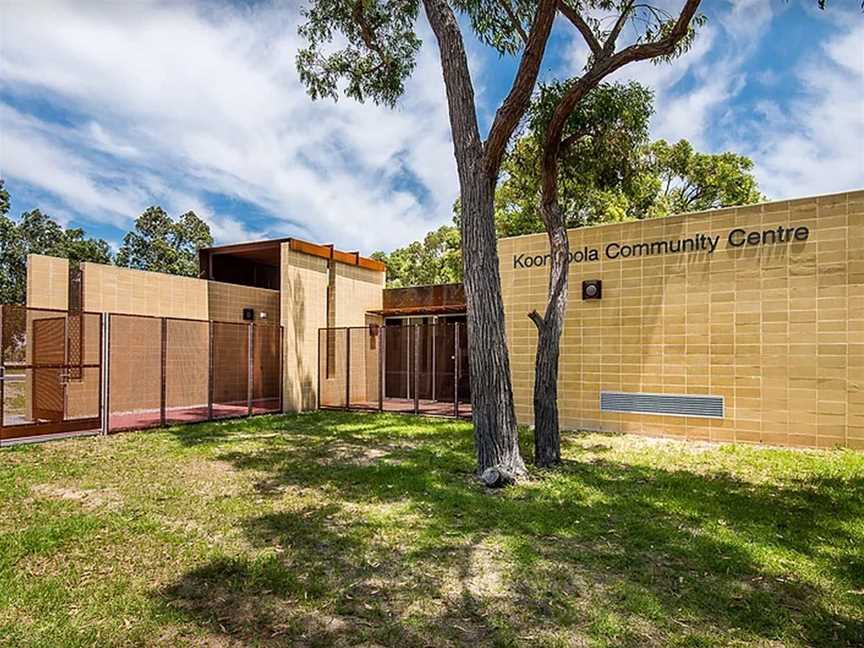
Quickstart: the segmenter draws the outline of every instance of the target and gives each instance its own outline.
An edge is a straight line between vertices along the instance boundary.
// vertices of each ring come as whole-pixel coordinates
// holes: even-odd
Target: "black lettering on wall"
[[[721,235],[699,233],[689,237],[671,240],[658,240],[647,242],[609,242],[602,250],[607,259],[621,259],[683,253],[698,253],[713,254],[719,246]],[[736,228],[729,231],[726,238],[728,248],[734,248],[787,244],[794,241],[801,242],[808,240],[810,231],[807,226],[788,227],[780,225],[775,229],[749,231],[741,228]],[[551,254],[531,256],[521,253],[513,256],[513,269],[543,267],[548,265],[551,259]],[[599,249],[586,247],[580,250],[571,251],[569,258],[571,264],[599,261]]]

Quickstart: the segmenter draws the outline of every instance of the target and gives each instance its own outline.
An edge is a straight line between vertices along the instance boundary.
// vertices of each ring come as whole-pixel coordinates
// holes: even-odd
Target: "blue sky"
[[[311,102],[298,80],[293,59],[299,46],[297,2],[216,3],[27,1],[7,0],[0,5],[0,171],[12,196],[13,215],[35,207],[117,244],[136,217],[150,204],[160,204],[175,216],[192,209],[208,220],[218,243],[281,236],[296,236],[365,252],[403,245],[451,219],[451,206],[458,192],[437,49],[424,20],[418,25],[424,43],[415,72],[398,107],[392,110],[349,100]],[[618,72],[617,79],[637,79],[656,90],[652,135],[674,140],[684,137],[705,152],[731,150],[753,157],[761,189],[772,199],[864,188],[864,21],[858,0],[833,0],[828,11],[817,12],[814,0],[704,0],[703,9],[709,20],[689,54],[669,65],[640,64]],[[481,123],[485,128],[513,78],[514,64],[472,40],[469,49]],[[542,71],[545,80],[579,74],[587,48],[566,22],[558,21]],[[682,0],[657,0],[674,10]]]

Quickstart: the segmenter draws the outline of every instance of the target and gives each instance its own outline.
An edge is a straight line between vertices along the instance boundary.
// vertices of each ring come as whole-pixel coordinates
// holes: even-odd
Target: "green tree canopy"
[[[622,220],[632,216],[633,203],[639,203],[645,190],[639,154],[647,144],[649,122],[653,109],[653,93],[639,83],[619,84],[605,83],[589,92],[569,117],[565,130],[558,168],[559,201],[567,218],[567,227],[575,227]],[[499,236],[511,236],[544,231],[540,211],[542,139],[550,114],[567,90],[566,84],[556,83],[542,87],[529,112],[527,133],[516,142],[505,158],[502,168],[505,175],[496,192],[496,225]]]
[[[648,128],[653,109],[653,97],[650,90],[635,82],[627,84],[602,84],[587,94],[571,115],[564,133],[558,171],[558,200],[569,228],[753,203],[764,199],[752,174],[753,162],[747,157],[729,152],[714,154],[698,153],[686,139],[672,145],[663,140],[649,143]],[[541,140],[550,110],[566,87],[562,83],[543,87],[529,114],[527,131],[508,152],[503,165],[504,177],[497,187],[495,198],[496,229],[499,236],[514,236],[545,231],[540,211],[541,189]]]
[[[372,257],[384,262],[387,267],[387,281],[389,287],[400,287],[458,282],[462,281],[461,239],[458,227],[450,225],[444,225],[426,235],[423,241],[416,241],[402,248],[397,249],[389,254],[382,252],[375,252]]]
[[[707,154],[696,152],[690,143],[683,139],[671,145],[664,140],[658,140],[643,152],[645,171],[658,185],[647,215],[654,216],[704,210],[721,207],[756,203],[764,199],[752,174],[753,162],[747,157],[730,152]]]
[[[630,148],[622,153],[628,158],[619,161],[621,174],[605,173],[603,160],[589,155],[565,161],[559,168],[560,203],[566,216],[566,227],[572,228],[612,222],[649,218],[729,206],[752,204],[765,199],[752,172],[754,163],[748,157],[729,152],[710,154],[696,152],[688,141],[682,140],[673,145],[659,141]],[[507,175],[499,184],[495,197],[496,228],[499,237],[515,236],[546,231],[539,210],[540,191],[539,152],[530,136],[521,138],[505,160],[503,167]]]
[[[198,249],[213,245],[213,239],[208,225],[190,210],[175,221],[160,207],[151,206],[135,221],[135,229],[125,235],[115,261],[118,266],[185,276],[198,276]]]
[[[27,254],[41,254],[69,259],[74,262],[111,263],[111,254],[109,244],[102,239],[86,237],[82,228],[65,228],[37,209],[23,213],[17,221],[10,219],[3,210],[8,210],[8,197],[7,193],[7,207],[0,206],[0,303],[23,304],[26,298]]]
[[[5,216],[8,212],[10,208],[10,198],[8,192],[5,188],[5,180],[0,177],[0,216]]]

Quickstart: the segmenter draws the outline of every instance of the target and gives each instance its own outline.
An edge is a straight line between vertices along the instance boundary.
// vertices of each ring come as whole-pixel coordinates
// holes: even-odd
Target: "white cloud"
[[[458,190],[437,51],[427,42],[401,105],[395,111],[348,100],[311,102],[297,78],[293,60],[298,46],[296,10],[263,4],[252,8],[195,10],[192,6],[161,3],[87,3],[47,2],[5,4],[0,27],[0,83],[18,96],[43,98],[81,119],[72,127],[18,114],[8,107],[0,115],[0,171],[50,192],[88,219],[126,223],[152,202],[163,202],[176,213],[194,207],[209,219],[218,240],[227,241],[246,236],[292,233],[367,251],[403,244],[448,218]],[[221,193],[253,203],[275,217],[262,233],[242,226],[243,213],[216,214],[207,208],[204,192]],[[119,182],[105,183],[104,174],[118,176]]]
[[[804,93],[803,97],[790,103],[784,111],[775,105],[763,111],[765,119],[760,135],[754,142],[742,142],[739,146],[756,160],[756,172],[764,191],[773,197],[791,197],[861,188],[864,184],[864,51],[860,48],[864,39],[864,26],[857,22],[841,37],[831,40],[821,48],[825,56],[816,57],[797,72],[797,78]]]

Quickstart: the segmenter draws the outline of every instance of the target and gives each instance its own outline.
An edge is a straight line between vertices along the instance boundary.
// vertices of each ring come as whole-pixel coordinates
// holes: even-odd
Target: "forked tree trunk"
[[[677,45],[686,35],[700,0],[687,0],[672,28],[657,41],[632,45],[615,53],[616,39],[635,5],[631,2],[620,16],[604,44],[599,43],[588,25],[577,14],[575,23],[585,37],[595,57],[590,69],[569,88],[555,109],[544,136],[541,186],[541,213],[550,242],[551,264],[549,290],[549,301],[543,318],[535,311],[529,315],[538,329],[538,346],[536,360],[534,397],[535,419],[535,461],[538,466],[549,466],[560,462],[560,437],[557,401],[558,362],[568,289],[569,251],[565,223],[558,200],[558,160],[566,123],[581,99],[605,77],[631,62],[672,55]]]
[[[551,260],[548,303],[543,318],[535,311],[528,315],[539,330],[535,364],[535,380],[533,398],[535,423],[534,440],[534,452],[535,464],[539,467],[551,467],[561,462],[558,402],[558,380],[560,344],[568,298],[569,243],[564,220],[557,204],[542,206],[549,236]]]

